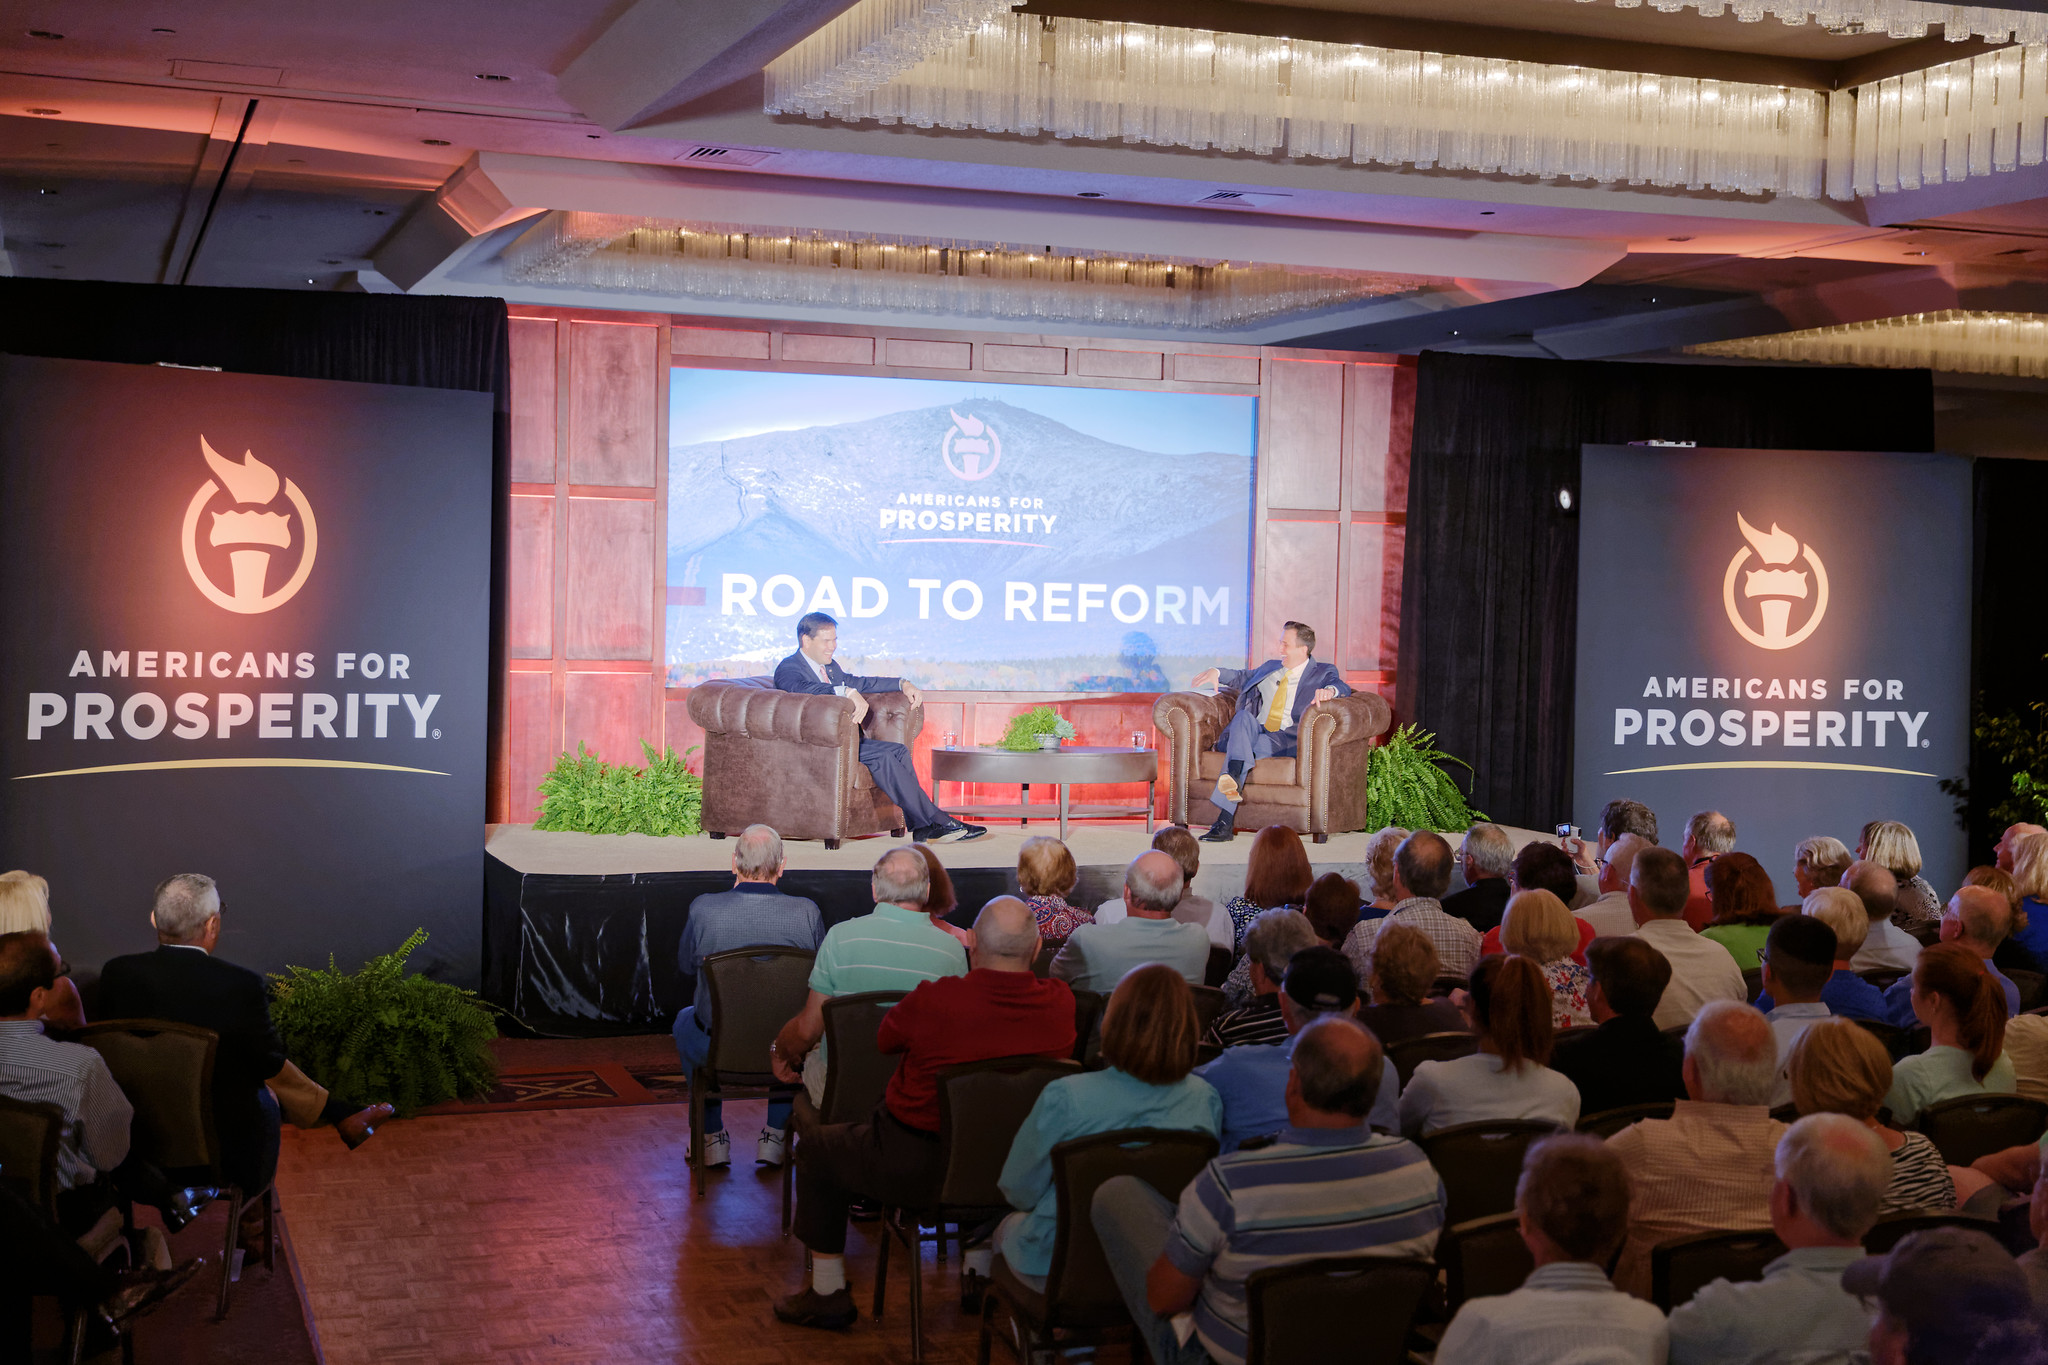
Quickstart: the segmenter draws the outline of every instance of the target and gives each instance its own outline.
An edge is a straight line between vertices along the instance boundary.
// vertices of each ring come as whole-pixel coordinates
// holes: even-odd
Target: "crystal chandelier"
[[[1748,359],[1889,368],[1928,368],[1944,371],[2048,378],[2048,315],[1949,310],[1691,346],[1685,349],[1690,354]]]
[[[2028,44],[2048,42],[2048,14],[1970,6],[1922,3],[1917,0],[1650,0],[1650,8],[1663,13],[1676,13],[1689,7],[1705,18],[1716,18],[1729,13],[1741,22],[1757,22],[1769,16],[1789,26],[1802,26],[1810,21],[1835,33],[1881,32],[1893,39],[1923,39],[1933,26],[1941,26],[1948,41],[1964,41],[1973,36],[1999,43],[2015,41]],[[1616,8],[1639,8],[1644,0],[1613,0]]]
[[[506,251],[507,276],[520,282],[677,297],[707,302],[912,313],[1126,327],[1223,330],[1284,316],[1296,316],[1447,283],[1433,278],[1365,272],[1307,271],[1273,265],[1123,256],[1107,252],[1037,249],[1012,244],[821,232],[556,211],[544,216]]]
[[[2044,120],[2048,120],[2048,46],[2003,49],[1868,84],[1835,95],[1830,106],[1828,193],[1836,199],[1918,188],[2043,162]]]

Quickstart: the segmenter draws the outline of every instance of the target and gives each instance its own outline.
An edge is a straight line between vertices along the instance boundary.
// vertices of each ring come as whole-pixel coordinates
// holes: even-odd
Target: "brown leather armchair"
[[[1310,706],[1301,723],[1297,757],[1260,759],[1248,770],[1235,820],[1239,829],[1284,824],[1323,844],[1331,834],[1367,828],[1367,772],[1369,753],[1391,724],[1391,707],[1376,693],[1358,692]],[[1214,748],[1235,711],[1236,692],[1224,688],[1214,695],[1180,691],[1160,696],[1154,707],[1155,727],[1169,759],[1168,821],[1182,826],[1211,824],[1221,812],[1207,799],[1224,767],[1225,755]]]
[[[689,716],[704,729],[702,825],[713,838],[736,835],[755,822],[771,825],[785,838],[817,838],[835,850],[842,839],[886,831],[899,838],[906,832],[903,812],[878,789],[858,756],[861,736],[908,745],[922,731],[923,709],[898,692],[867,695],[869,710],[863,726],[854,723],[852,702],[844,697],[779,691],[768,677],[708,681],[692,689],[688,701]]]

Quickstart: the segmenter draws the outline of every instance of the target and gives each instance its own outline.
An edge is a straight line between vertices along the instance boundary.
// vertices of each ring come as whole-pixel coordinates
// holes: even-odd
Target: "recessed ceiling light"
[[[1693,236],[1673,236],[1666,239],[1673,242],[1688,242],[1693,240]]]
[[[37,116],[54,116],[62,113],[60,109],[45,107],[26,107],[24,112]]]
[[[602,135],[593,133],[591,134],[586,134],[586,137],[593,140],[599,139]]]
[[[41,30],[28,30],[27,35],[33,38],[45,40],[61,40],[65,35],[53,31]]]
[[[302,165],[306,164],[305,159],[299,158],[288,158],[286,164],[295,165]]]
[[[1901,253],[1907,256],[1911,256],[1924,257],[1930,253],[1925,250],[1917,250]]]
[[[174,34],[178,31],[174,28],[162,27],[156,27],[149,30],[153,33],[160,34]]]
[[[314,277],[306,277],[306,283],[311,284],[317,283]]]
[[[479,80],[493,82],[505,82],[512,81],[512,77],[506,75],[490,73],[476,73],[474,78]]]
[[[1086,192],[1078,192],[1077,197],[1096,199],[1104,197],[1103,192],[1098,192],[1088,191]]]
[[[38,195],[49,196],[55,196],[61,194],[60,190],[48,188],[42,188],[38,190]]]
[[[324,259],[320,262],[324,265],[337,266],[343,264],[340,259]]]
[[[435,146],[448,146],[452,144],[448,140],[429,138],[421,139],[422,145]]]
[[[1494,216],[1497,211],[1489,210],[1480,211],[1480,216]]]

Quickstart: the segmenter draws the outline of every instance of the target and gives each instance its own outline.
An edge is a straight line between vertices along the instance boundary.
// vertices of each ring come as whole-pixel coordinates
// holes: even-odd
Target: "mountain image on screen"
[[[790,576],[802,584],[806,609],[827,577],[847,609],[855,576],[887,584],[888,608],[867,618],[823,602],[840,621],[841,663],[857,672],[905,672],[932,685],[975,687],[1050,686],[1158,691],[1177,672],[1167,660],[1241,657],[1244,645],[1252,461],[1241,453],[1159,453],[1098,438],[1033,410],[996,399],[974,398],[852,421],[673,447],[669,455],[668,582],[686,589],[685,604],[670,606],[666,650],[672,683],[760,671],[795,648],[795,613],[775,614],[757,596],[753,613],[722,611],[725,575]],[[1004,583],[1136,585],[1151,595],[1158,585],[1230,590],[1227,617],[1212,608],[1196,623],[1192,599],[1172,618],[1123,621],[1098,602],[1083,622],[1007,619]],[[912,579],[975,582],[984,599],[973,619],[954,620],[934,593],[925,619]],[[919,526],[919,513],[1013,515],[1009,528]],[[950,433],[956,453],[966,437],[973,464],[955,454],[955,472],[945,457]],[[884,525],[886,510],[906,525]]]

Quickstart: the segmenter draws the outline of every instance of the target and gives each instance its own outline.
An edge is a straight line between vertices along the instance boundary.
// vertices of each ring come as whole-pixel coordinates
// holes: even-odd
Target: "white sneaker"
[[[698,1163],[706,1168],[726,1167],[730,1165],[730,1140],[728,1131],[722,1130],[704,1136]]]
[[[757,1165],[780,1167],[784,1162],[786,1154],[786,1130],[762,1128],[757,1144]]]

